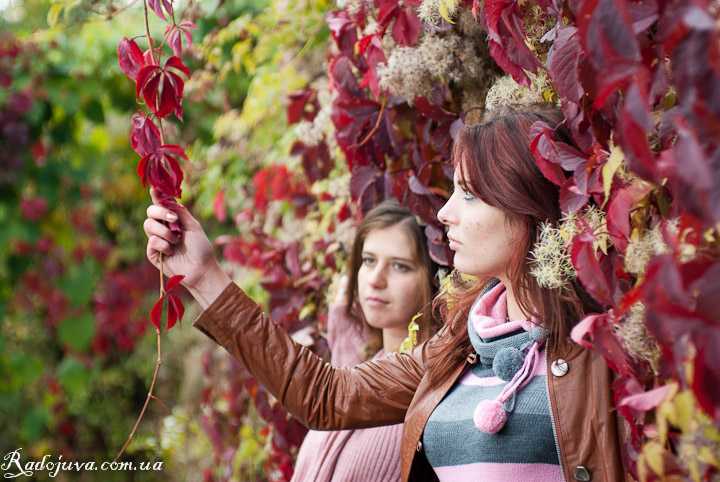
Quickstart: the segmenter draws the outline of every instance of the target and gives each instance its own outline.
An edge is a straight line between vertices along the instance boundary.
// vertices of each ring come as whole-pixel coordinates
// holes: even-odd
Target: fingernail
[[[172,213],[168,213],[166,216],[168,220],[172,221],[176,221],[178,218],[178,216],[176,214]]]

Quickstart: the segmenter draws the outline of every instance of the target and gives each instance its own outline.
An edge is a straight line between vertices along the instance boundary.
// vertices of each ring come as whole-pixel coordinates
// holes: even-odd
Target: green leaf
[[[47,414],[43,411],[36,409],[31,409],[26,412],[22,419],[21,426],[22,433],[25,440],[32,442],[39,440],[44,434],[46,428]]]
[[[96,99],[92,99],[84,108],[84,112],[87,118],[91,121],[98,124],[103,124],[105,121],[104,113],[102,105]]]
[[[79,360],[71,356],[66,356],[58,366],[57,373],[58,380],[65,389],[72,394],[76,395],[86,390],[91,374]]]
[[[50,27],[54,27],[58,22],[60,15],[64,9],[64,5],[55,3],[57,4],[52,5],[49,10],[47,16],[47,22]]]
[[[10,356],[9,374],[13,382],[12,385],[18,388],[26,386],[36,380],[43,372],[43,363],[39,358],[24,354],[25,353],[17,353]]]
[[[75,266],[69,270],[66,276],[59,281],[59,288],[68,298],[71,303],[76,306],[85,306],[89,301],[94,289],[95,279],[94,275],[89,266],[85,265]]]
[[[95,333],[95,323],[91,314],[87,314],[77,319],[70,319],[66,320],[59,325],[57,331],[57,336],[60,342],[67,345],[76,350],[83,351],[89,348],[90,344]]]

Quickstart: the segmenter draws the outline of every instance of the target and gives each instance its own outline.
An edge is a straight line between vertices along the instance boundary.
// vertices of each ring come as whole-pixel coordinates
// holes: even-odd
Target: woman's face
[[[412,239],[399,225],[386,228],[373,230],[365,238],[362,251],[362,262],[358,272],[358,298],[368,324],[379,329],[403,330],[407,334],[407,328],[413,316],[423,307],[426,292],[425,280],[426,274],[415,259]]]
[[[480,277],[490,276],[499,278],[506,283],[511,258],[516,249],[516,243],[519,238],[517,226],[509,221],[506,215],[498,208],[487,204],[467,191],[460,183],[459,169],[455,169],[454,191],[451,197],[438,213],[438,220],[449,227],[447,235],[450,242],[449,247],[455,252],[454,265],[460,272]]]

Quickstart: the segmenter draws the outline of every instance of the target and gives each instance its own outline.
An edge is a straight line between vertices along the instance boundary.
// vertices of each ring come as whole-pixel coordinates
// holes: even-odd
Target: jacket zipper
[[[546,375],[546,391],[550,416],[554,439],[555,444],[558,457],[560,463],[562,480],[564,482],[566,482],[564,467],[558,440],[557,431],[554,414],[551,401],[549,383],[550,385],[550,381],[551,372],[549,366]]]

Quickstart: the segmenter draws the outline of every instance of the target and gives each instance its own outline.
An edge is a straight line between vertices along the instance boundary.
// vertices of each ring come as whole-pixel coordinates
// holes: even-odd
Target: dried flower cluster
[[[317,146],[324,141],[327,143],[331,153],[334,146],[329,144],[334,143],[334,124],[332,123],[330,115],[332,110],[333,96],[329,91],[327,87],[327,83],[325,78],[323,84],[317,88],[318,101],[321,107],[313,121],[302,121],[297,124],[296,131],[297,139],[309,147],[313,147]]]
[[[486,111],[491,112],[503,106],[513,104],[528,105],[543,102],[551,101],[555,97],[549,82],[545,75],[537,76],[530,74],[531,82],[530,88],[517,84],[509,74],[498,78],[495,83],[488,91],[485,101],[485,107]]]
[[[644,275],[646,271],[648,263],[653,256],[670,253],[670,249],[663,239],[663,235],[660,228],[660,224],[656,224],[652,229],[647,229],[640,231],[633,232],[629,244],[625,253],[625,267],[628,272],[639,277]],[[670,231],[678,229],[672,223],[669,226]]]
[[[530,272],[536,278],[539,285],[544,288],[551,289],[561,288],[569,281],[577,277],[577,273],[572,264],[570,253],[567,248],[568,238],[561,228],[557,228],[548,223],[542,223],[540,226],[539,239],[530,255],[533,266]]]
[[[660,350],[658,344],[652,336],[647,330],[645,323],[645,306],[641,303],[635,303],[628,311],[623,320],[614,325],[616,335],[622,343],[627,351],[633,358],[646,361],[652,366],[654,371],[657,372],[657,364],[660,354]]]
[[[357,14],[363,7],[367,0],[336,0],[337,10],[345,10],[353,16]]]
[[[412,104],[416,96],[430,96],[437,83],[461,83],[472,79],[477,85],[486,75],[486,58],[479,56],[475,43],[469,39],[454,32],[442,33],[426,33],[417,47],[398,46],[392,50],[385,63],[379,64],[378,73],[381,87],[388,90],[391,94],[400,96]]]
[[[678,422],[682,427],[682,431],[677,448],[679,455],[678,459],[688,473],[692,476],[692,480],[702,480],[701,474],[706,472],[709,466],[717,466],[720,452],[720,439],[717,428],[706,414],[694,413],[686,408],[688,404],[682,399],[676,402],[676,412],[670,421]],[[687,393],[681,393],[675,399],[683,397]],[[717,480],[716,476],[707,480]],[[683,412],[682,406],[686,407]]]
[[[606,254],[611,243],[606,224],[605,213],[596,207],[592,206],[583,210],[582,214],[569,214],[564,216],[558,227],[545,223],[540,224],[539,238],[530,254],[531,273],[537,280],[540,286],[550,289],[560,288],[577,277],[577,273],[572,264],[569,248],[572,238],[586,228],[596,237],[595,248]]]
[[[417,11],[419,19],[430,26],[436,26],[441,22],[442,18],[441,12],[444,11],[447,17],[452,19],[457,13],[458,2],[453,0],[423,0]]]

